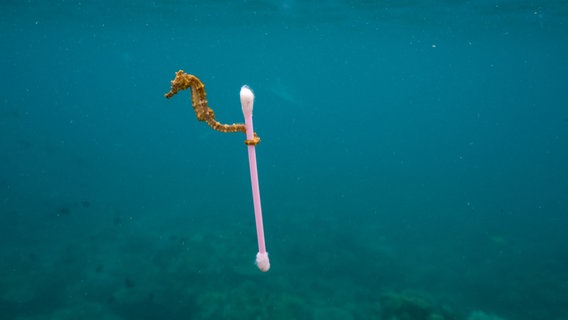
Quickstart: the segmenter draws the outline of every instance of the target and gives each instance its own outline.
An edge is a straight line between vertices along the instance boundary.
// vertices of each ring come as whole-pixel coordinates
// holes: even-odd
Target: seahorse
[[[241,132],[246,134],[246,127],[244,123],[223,124],[217,121],[213,110],[208,106],[208,102],[206,97],[206,93],[204,85],[200,79],[193,75],[185,73],[183,70],[179,70],[176,74],[175,78],[171,81],[171,90],[164,96],[169,99],[180,91],[190,88],[191,90],[191,94],[192,106],[199,121],[204,121],[213,129],[222,132]],[[245,144],[250,145],[257,145],[260,139],[255,132],[253,140],[245,140]]]

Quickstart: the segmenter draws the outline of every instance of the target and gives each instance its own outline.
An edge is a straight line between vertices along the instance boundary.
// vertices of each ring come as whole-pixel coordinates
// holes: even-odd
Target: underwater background
[[[397,320],[422,319],[568,319],[568,2],[551,0],[439,1],[38,1],[1,1],[0,11],[0,319],[34,320],[53,319],[368,319]],[[222,123],[243,122],[238,90],[246,83],[255,93],[255,129],[263,141],[256,147],[267,245],[272,264],[270,272],[261,274],[253,263],[257,250],[247,153],[242,133],[217,133],[195,117],[187,90],[168,100],[163,97],[179,68],[203,80],[211,108]]]

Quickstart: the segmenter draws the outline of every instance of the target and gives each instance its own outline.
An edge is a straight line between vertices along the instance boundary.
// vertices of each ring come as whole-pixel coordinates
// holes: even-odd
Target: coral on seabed
[[[470,314],[467,319],[468,320],[504,320],[504,319],[495,315],[491,314],[487,314],[481,311],[476,310],[471,313]]]
[[[422,295],[412,293],[404,292],[402,293],[391,293],[383,295],[380,299],[381,309],[381,319],[386,320],[455,320],[459,319],[453,312],[446,307],[434,303],[428,298]]]

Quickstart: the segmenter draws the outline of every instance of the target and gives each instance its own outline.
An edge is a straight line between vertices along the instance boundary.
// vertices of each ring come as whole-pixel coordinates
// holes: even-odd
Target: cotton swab
[[[250,171],[252,190],[254,208],[258,243],[259,251],[256,257],[256,263],[261,272],[266,272],[270,269],[270,264],[265,244],[263,224],[259,185],[256,159],[255,144],[248,144],[248,151]],[[246,85],[241,88],[240,95],[242,109],[245,119],[247,141],[254,141],[254,134],[252,114],[253,113],[254,95],[252,91]]]

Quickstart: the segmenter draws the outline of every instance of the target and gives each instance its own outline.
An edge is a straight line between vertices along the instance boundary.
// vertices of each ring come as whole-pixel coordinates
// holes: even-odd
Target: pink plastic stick
[[[266,272],[270,269],[270,264],[265,244],[263,225],[259,185],[256,158],[255,145],[248,145],[248,151],[250,171],[255,217],[259,251],[256,257],[256,263],[261,272]],[[246,132],[247,140],[254,140],[254,134],[252,114],[254,99],[254,95],[247,85],[246,85],[241,88],[240,95],[243,113],[245,118]]]

